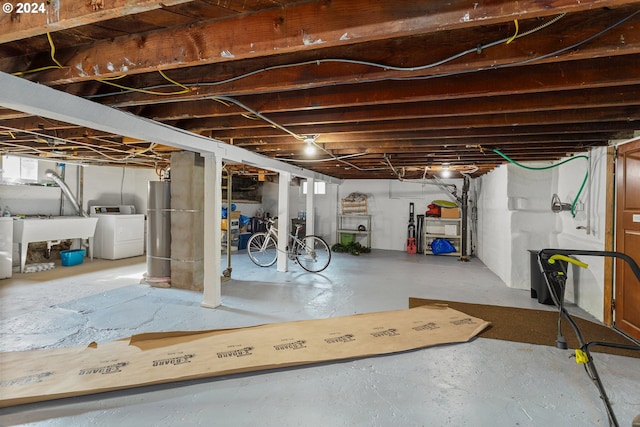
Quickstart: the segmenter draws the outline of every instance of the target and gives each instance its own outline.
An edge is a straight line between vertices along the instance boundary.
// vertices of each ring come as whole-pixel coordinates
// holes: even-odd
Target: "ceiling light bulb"
[[[318,136],[307,136],[303,139],[306,144],[304,151],[306,155],[312,155],[316,152],[314,144],[317,137]]]
[[[313,144],[308,142],[306,146],[304,151],[306,155],[311,155],[315,153],[315,147],[312,145]]]
[[[441,173],[441,177],[445,178],[449,178],[451,176],[451,172],[448,165],[443,165],[442,171]]]

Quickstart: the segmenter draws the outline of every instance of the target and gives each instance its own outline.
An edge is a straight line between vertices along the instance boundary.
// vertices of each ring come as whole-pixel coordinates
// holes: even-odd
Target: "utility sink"
[[[20,262],[21,272],[24,272],[28,245],[29,242],[55,241],[69,239],[88,239],[90,256],[93,257],[93,238],[98,218],[74,216],[58,216],[60,217],[30,218],[14,218],[13,225],[13,242],[19,244]]]

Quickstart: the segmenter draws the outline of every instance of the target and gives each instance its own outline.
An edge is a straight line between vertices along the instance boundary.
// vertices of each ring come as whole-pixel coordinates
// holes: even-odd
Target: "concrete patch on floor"
[[[27,349],[34,349],[54,346],[69,336],[69,334],[84,328],[86,320],[81,314],[62,309],[49,309],[47,310],[38,310],[9,319],[0,321],[0,351],[13,351]]]

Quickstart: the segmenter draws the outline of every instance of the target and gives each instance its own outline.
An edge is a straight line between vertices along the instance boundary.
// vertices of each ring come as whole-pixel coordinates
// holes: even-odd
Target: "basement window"
[[[318,194],[322,195],[326,194],[326,183],[322,181],[315,181],[314,184],[314,194]],[[303,194],[307,194],[307,181],[303,181],[302,184],[302,192]]]
[[[38,159],[23,158],[21,157],[4,155],[2,158],[2,172],[1,177],[3,181],[26,182],[36,182],[38,179]]]

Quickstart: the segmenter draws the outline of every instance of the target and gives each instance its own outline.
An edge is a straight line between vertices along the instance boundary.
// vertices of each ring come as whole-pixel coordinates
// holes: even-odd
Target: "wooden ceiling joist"
[[[140,2],[72,2],[57,7],[54,1],[41,16],[5,14],[0,17],[0,70],[57,90],[110,108],[102,114],[122,113],[186,132],[200,143],[217,147],[243,148],[250,152],[338,178],[392,178],[396,175],[387,164],[388,157],[419,178],[426,164],[476,165],[475,177],[506,161],[490,150],[498,147],[518,161],[553,160],[635,135],[640,125],[640,0],[539,0],[479,2],[427,2],[416,0],[255,0]],[[19,112],[9,100],[0,108],[0,151],[66,154],[91,159],[97,147],[126,155],[153,147],[153,156],[166,164],[171,151],[186,148],[181,138],[148,140],[145,136],[56,116],[38,117],[36,111]],[[306,136],[312,136],[326,162],[307,162],[302,153]]]

